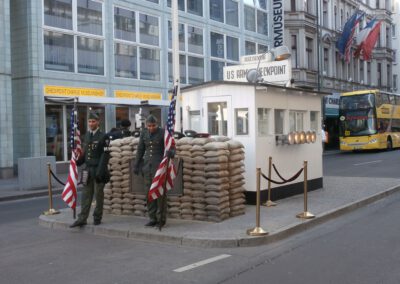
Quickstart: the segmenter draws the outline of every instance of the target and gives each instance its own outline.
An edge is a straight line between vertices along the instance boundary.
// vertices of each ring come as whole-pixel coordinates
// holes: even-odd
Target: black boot
[[[71,223],[70,228],[79,227],[85,226],[87,223],[88,222],[84,221],[77,219],[79,220],[76,220],[72,225]]]
[[[93,221],[93,225],[96,225],[94,226],[99,225],[101,224],[101,220],[97,220],[97,219]]]
[[[147,227],[155,227],[153,226],[157,225],[157,221],[153,220],[150,221],[144,225]]]

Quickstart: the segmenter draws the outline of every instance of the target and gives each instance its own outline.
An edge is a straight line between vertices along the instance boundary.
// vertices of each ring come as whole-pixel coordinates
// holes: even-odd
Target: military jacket
[[[155,133],[151,134],[149,132],[146,128],[141,133],[137,151],[136,162],[135,166],[139,168],[140,163],[143,161],[142,168],[143,172],[151,171],[155,171],[158,167],[163,157],[164,153],[164,130],[159,127]]]
[[[84,141],[83,150],[84,148],[84,160],[85,164],[89,167],[97,167],[104,152],[104,134],[99,130],[92,136],[90,131],[89,131],[85,134]]]

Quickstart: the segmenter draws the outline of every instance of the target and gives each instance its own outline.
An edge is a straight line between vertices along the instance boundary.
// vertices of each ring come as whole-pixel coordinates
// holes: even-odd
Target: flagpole
[[[178,0],[171,0],[171,9],[172,23],[171,21],[172,29],[172,52],[173,74],[173,85],[177,84],[176,103],[176,117],[175,130],[181,132],[182,132],[181,120],[182,116],[181,109],[180,83],[180,77],[179,54],[179,29],[178,6]]]
[[[78,116],[77,113],[77,105],[78,97],[75,97],[74,100],[73,110],[74,120],[74,136],[72,148],[72,151],[74,151],[75,147],[75,146],[76,128]],[[76,219],[76,204],[75,207],[73,209],[73,219]],[[72,157],[72,152],[71,153],[71,159]],[[76,159],[79,157],[75,157]],[[77,184],[76,188],[77,186],[78,186]],[[77,192],[77,188],[76,189]]]

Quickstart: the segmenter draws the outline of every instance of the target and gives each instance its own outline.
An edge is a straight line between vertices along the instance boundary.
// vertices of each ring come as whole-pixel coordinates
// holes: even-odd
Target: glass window
[[[186,59],[185,55],[179,55],[179,65],[180,79],[179,79],[181,83],[186,84]],[[173,82],[173,70],[172,57],[172,53],[168,53],[168,62],[169,80],[171,82]]]
[[[316,111],[310,111],[310,130],[314,131],[318,131],[316,132],[319,133],[318,130],[318,112]]]
[[[159,46],[159,25],[158,18],[156,17],[144,14],[140,14],[140,42],[146,44],[157,46]]]
[[[231,37],[227,36],[226,38],[227,54],[227,59],[237,61],[239,60],[239,40],[236,38]]]
[[[178,0],[178,9],[182,11],[185,11],[185,0]],[[170,7],[172,6],[171,0],[167,0],[167,4],[169,8]]]
[[[245,55],[249,55],[256,54],[256,43],[248,41],[245,41]]]
[[[204,60],[205,59],[196,57],[188,56],[188,76],[189,84],[198,84],[204,82]]]
[[[210,38],[211,50],[211,56],[215,57],[224,58],[224,35],[212,32],[210,34],[211,40]]]
[[[101,3],[89,0],[77,0],[77,23],[78,31],[92,34],[97,35],[103,35],[102,28],[102,5]]]
[[[157,3],[158,5],[159,1],[157,0],[146,0],[150,2]]]
[[[267,136],[269,133],[269,116],[270,110],[265,108],[258,108],[257,113],[258,111],[258,136]]]
[[[188,48],[188,52],[196,53],[199,54],[203,54],[203,30],[199,28],[188,26],[187,29]]]
[[[210,0],[210,18],[213,20],[221,22],[224,22],[224,15],[223,0]]]
[[[211,60],[211,80],[223,80],[223,68],[225,65],[225,63],[224,62]]]
[[[235,113],[236,129],[236,135],[249,135],[248,108],[237,108],[239,109],[235,109]]]
[[[244,13],[245,29],[249,31],[256,31],[255,16],[255,9],[249,6],[244,6]]]
[[[115,38],[135,42],[136,40],[136,23],[135,12],[120,8],[116,7],[114,9],[114,36]]]
[[[194,111],[189,111],[189,129],[192,130],[199,132],[201,132],[201,120],[200,111],[198,110],[192,110]]]
[[[260,44],[258,44],[258,52],[259,54],[264,53],[266,53],[268,50],[268,46]]]
[[[77,45],[78,49],[77,53],[78,65],[78,72],[81,73],[100,75],[104,75],[104,58],[103,41],[95,39],[83,37],[77,37]]]
[[[212,103],[208,103],[208,132],[212,135],[220,135],[227,136],[227,103],[225,102],[214,102]]]
[[[44,31],[44,68],[47,70],[54,70],[59,71],[74,72],[74,36],[70,35],[63,34],[50,31]]]
[[[290,111],[289,114],[289,130],[290,132],[295,131],[303,131],[304,129],[304,112],[294,111]]]
[[[257,10],[257,31],[259,34],[268,35],[268,18],[267,13],[259,10]]]
[[[150,49],[146,48],[140,48],[140,79],[147,80],[160,81],[160,54],[159,50]]]
[[[115,43],[115,77],[137,78],[137,47],[130,45],[119,43]]]
[[[226,24],[232,25],[237,27],[238,25],[239,18],[238,13],[238,3],[232,0],[225,0],[226,8]]]
[[[121,127],[121,121],[125,119],[129,120],[129,108],[127,107],[117,107],[115,108],[115,112],[116,118],[115,116],[116,122],[116,127],[119,128]]]
[[[184,24],[178,24],[179,34],[179,50],[184,51],[185,49],[185,31]],[[168,21],[168,47],[171,48],[172,48],[172,22],[170,21]]]
[[[274,113],[275,127],[275,134],[284,134],[284,110],[275,109]]]
[[[44,24],[48,26],[72,30],[72,0],[44,0]]]
[[[203,14],[203,1],[195,0],[187,0],[187,12],[193,14],[200,16],[204,15]]]
[[[56,161],[64,161],[64,148],[63,125],[63,111],[62,106],[46,105],[46,156],[55,156]]]

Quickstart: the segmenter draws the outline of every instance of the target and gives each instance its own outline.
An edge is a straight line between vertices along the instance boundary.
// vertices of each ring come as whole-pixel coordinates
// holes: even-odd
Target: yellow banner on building
[[[85,88],[71,87],[57,86],[53,86],[45,85],[44,88],[44,95],[47,96],[68,96],[77,97],[81,96],[100,97],[105,97],[105,89]]]
[[[131,91],[121,90],[117,90],[113,92],[116,98],[134,99],[145,100],[161,100],[162,96],[161,97],[161,93],[153,93],[143,92]]]

